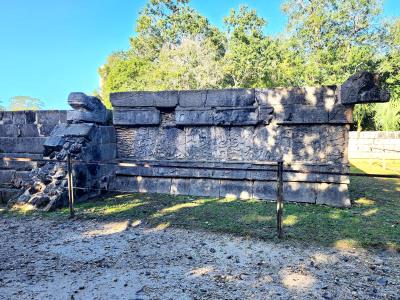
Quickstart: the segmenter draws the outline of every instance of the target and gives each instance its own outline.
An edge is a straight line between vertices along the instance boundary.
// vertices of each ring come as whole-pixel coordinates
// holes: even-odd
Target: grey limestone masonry
[[[34,161],[24,160],[15,161],[13,160],[3,160],[3,158],[16,158],[39,159],[43,158],[44,142],[51,132],[58,124],[65,123],[67,112],[65,111],[51,110],[53,111],[0,111],[0,203],[7,203],[8,200],[19,194],[19,190],[22,181],[26,180],[29,176],[30,171],[38,167],[39,163]]]
[[[116,130],[117,158],[121,161],[130,161],[148,165],[131,168],[117,168],[112,184],[114,188],[130,191],[194,195],[201,196],[269,199],[276,200],[276,162],[281,161],[285,162],[285,170],[332,172],[340,174],[312,174],[293,172],[284,172],[284,201],[324,204],[341,207],[350,205],[348,190],[349,178],[346,174],[349,170],[348,151],[349,128],[352,121],[352,111],[355,103],[380,102],[388,101],[390,94],[380,89],[376,77],[370,73],[362,72],[352,76],[341,86],[261,89],[237,89],[215,90],[113,93],[110,97],[114,110],[113,120]]]
[[[259,89],[239,89],[145,92],[119,92],[110,94],[113,110],[111,123],[110,114],[98,98],[80,93],[71,93],[67,101],[74,111],[0,112],[0,157],[48,158],[49,162],[39,164],[27,161],[1,161],[0,172],[0,183],[10,185],[0,191],[0,202],[6,201],[10,204],[28,204],[37,208],[46,210],[65,205],[67,200],[65,158],[69,152],[73,159],[100,163],[76,163],[73,170],[76,189],[76,200],[82,201],[106,189],[146,193],[168,193],[176,195],[185,195],[272,200],[276,200],[276,165],[279,160],[284,162],[284,200],[344,207],[350,205],[348,186],[350,181],[347,175],[349,171],[349,129],[352,122],[352,113],[355,103],[388,102],[390,95],[385,91],[380,89],[377,78],[373,74],[362,72],[351,76],[342,86]],[[112,161],[115,165],[105,165],[106,161]],[[376,135],[371,140],[379,140]],[[381,137],[386,141],[392,138]]]

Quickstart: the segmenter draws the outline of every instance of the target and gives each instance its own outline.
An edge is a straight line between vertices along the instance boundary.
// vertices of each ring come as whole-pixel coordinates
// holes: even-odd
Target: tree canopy
[[[191,7],[190,0],[149,0],[139,15],[136,26],[136,34],[130,38],[130,46],[128,50],[114,53],[109,56],[106,63],[99,69],[102,84],[100,94],[104,102],[109,106],[109,93],[118,91],[244,87],[279,87],[313,85],[327,85],[340,84],[351,75],[361,70],[368,70],[382,74],[382,78],[392,94],[392,101],[386,104],[366,105],[357,105],[354,114],[358,129],[380,129],[391,130],[400,129],[398,108],[400,101],[400,19],[385,21],[382,16],[382,4],[380,0],[285,0],[281,8],[288,18],[285,32],[276,37],[264,34],[267,21],[258,15],[256,10],[243,6],[232,10],[224,19],[224,25],[221,29],[212,25],[207,18]]]
[[[40,110],[44,108],[44,103],[40,100],[39,99],[28,96],[15,96],[10,99],[10,103],[9,110],[13,111],[32,110]]]

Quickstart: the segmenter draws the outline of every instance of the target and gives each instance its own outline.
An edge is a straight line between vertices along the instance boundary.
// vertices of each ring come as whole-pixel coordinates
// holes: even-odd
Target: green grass
[[[285,240],[340,247],[356,247],[390,249],[400,251],[400,179],[392,179],[351,177],[350,194],[354,203],[351,209],[342,209],[316,205],[296,204],[285,204],[284,211],[284,222]],[[128,220],[133,223],[139,221],[150,226],[162,228],[174,226],[230,233],[238,235],[270,240],[275,238],[275,203],[252,200],[237,200],[178,196],[142,194],[123,194],[101,197],[94,201],[80,204],[76,206],[76,213],[79,218],[94,218],[102,220]],[[378,161],[353,161],[352,172],[379,173],[400,173],[400,162],[387,162],[385,171]],[[67,218],[69,210],[63,209],[49,213],[35,213],[46,217]]]

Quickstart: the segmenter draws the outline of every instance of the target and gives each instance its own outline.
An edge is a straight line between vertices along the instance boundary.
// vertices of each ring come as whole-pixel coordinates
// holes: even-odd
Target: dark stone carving
[[[353,75],[343,83],[340,89],[340,93],[341,103],[345,105],[353,105],[359,103],[388,102],[390,98],[390,95],[388,91],[382,89],[379,84],[379,77],[369,72],[360,72],[354,75]]]
[[[105,107],[100,100],[96,97],[92,96],[88,96],[83,93],[75,92],[69,94],[68,101],[69,105],[75,110],[67,112],[67,120],[74,123],[85,122],[91,122],[101,124],[105,124],[107,121],[107,111]]]

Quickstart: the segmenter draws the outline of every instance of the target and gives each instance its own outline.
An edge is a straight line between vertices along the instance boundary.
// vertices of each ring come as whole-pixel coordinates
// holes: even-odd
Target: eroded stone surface
[[[151,170],[139,168],[121,174],[125,176],[152,176],[156,178],[146,182],[155,182],[141,189],[147,191],[158,190],[157,179],[164,180],[171,177],[169,193],[177,194],[194,194],[204,196],[229,195],[233,197],[271,199],[276,197],[275,180],[276,173],[272,170],[265,172],[261,170],[226,170],[207,170],[207,162],[237,162],[243,167],[248,162],[276,162],[282,160],[297,172],[284,174],[284,196],[286,201],[331,204],[337,206],[348,206],[348,192],[345,188],[349,182],[347,152],[348,126],[352,121],[352,106],[346,106],[340,100],[338,87],[321,87],[262,89],[245,89],[190,91],[182,91],[177,94],[159,93],[135,93],[114,95],[116,111],[113,118],[119,125],[117,131],[118,159],[123,159],[159,161],[192,161],[194,165],[181,168],[164,168]],[[153,122],[148,122],[148,118],[139,118],[133,122],[118,123],[120,113],[128,114],[134,111],[151,111],[157,115]],[[165,101],[175,103],[173,99],[178,98],[176,106],[169,110],[159,108],[154,100],[165,97]],[[339,175],[320,174],[308,172],[338,172]],[[272,168],[265,164],[263,168]],[[322,189],[326,183],[326,190]],[[145,97],[148,101],[143,103]]]

